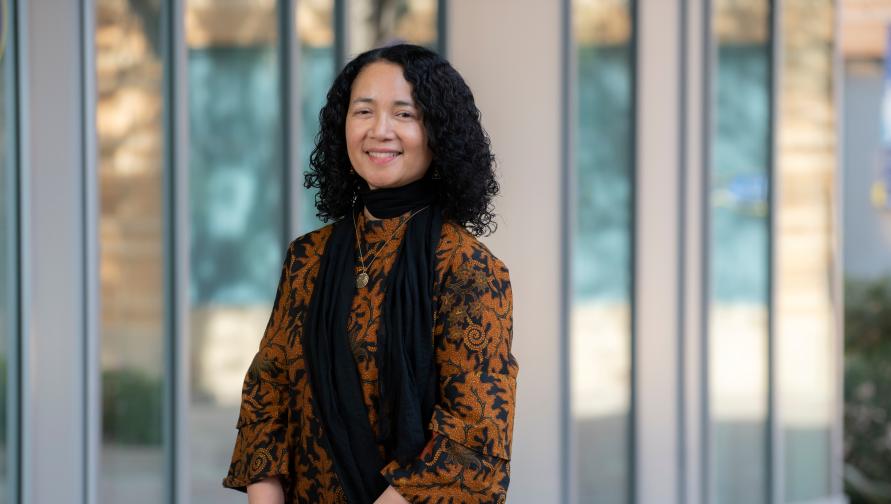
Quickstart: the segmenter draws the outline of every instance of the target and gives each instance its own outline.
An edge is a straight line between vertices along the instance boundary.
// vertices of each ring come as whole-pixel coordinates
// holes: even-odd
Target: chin
[[[380,189],[397,187],[408,184],[401,177],[389,176],[382,176],[378,177],[369,177],[366,181],[371,188]]]

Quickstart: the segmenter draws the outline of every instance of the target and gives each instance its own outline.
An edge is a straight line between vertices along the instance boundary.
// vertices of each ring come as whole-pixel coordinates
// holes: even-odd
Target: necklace
[[[378,255],[396,235],[402,227],[416,215],[429,207],[429,204],[411,213],[408,218],[401,222],[382,245],[378,247],[366,266],[364,259],[365,253],[362,252],[361,242],[356,221],[356,211],[352,212],[354,227],[356,234],[356,240],[360,262],[360,271],[356,278],[356,288],[363,288],[369,283],[369,277],[368,270]]]

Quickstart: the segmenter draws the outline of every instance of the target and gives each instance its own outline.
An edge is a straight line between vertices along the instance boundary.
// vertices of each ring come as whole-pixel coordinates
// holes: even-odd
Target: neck
[[[398,187],[373,190],[367,189],[359,191],[357,203],[362,205],[365,216],[372,220],[387,219],[395,217],[416,209],[434,203],[436,198],[433,184],[428,179],[418,179],[420,180]]]

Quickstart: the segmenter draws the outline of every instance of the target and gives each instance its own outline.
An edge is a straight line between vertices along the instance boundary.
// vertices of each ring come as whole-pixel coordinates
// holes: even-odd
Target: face
[[[419,109],[412,97],[412,85],[404,79],[402,67],[392,62],[379,61],[366,65],[353,81],[345,129],[348,154],[351,164],[358,175],[366,181],[371,189],[399,187],[421,179],[428,169],[432,159],[432,153],[427,145],[427,139]]]

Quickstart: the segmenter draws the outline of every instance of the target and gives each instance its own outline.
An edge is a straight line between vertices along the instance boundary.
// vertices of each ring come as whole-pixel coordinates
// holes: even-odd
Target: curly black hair
[[[347,64],[336,78],[327,94],[327,102],[319,113],[320,128],[310,160],[310,170],[305,173],[304,187],[318,189],[315,202],[319,218],[324,221],[338,220],[350,214],[353,200],[362,181],[351,172],[352,166],[348,157],[345,135],[345,125],[352,84],[362,69],[372,62],[384,60],[401,65],[405,80],[411,84],[414,99],[420,110],[432,156],[431,164],[425,176],[429,178],[436,172],[440,177],[431,179],[435,183],[438,204],[443,208],[443,218],[455,221],[477,236],[493,233],[497,228],[492,200],[500,191],[495,176],[495,159],[491,151],[489,138],[480,121],[480,112],[466,83],[448,61],[429,49],[412,44],[398,44],[370,50],[359,55]]]

